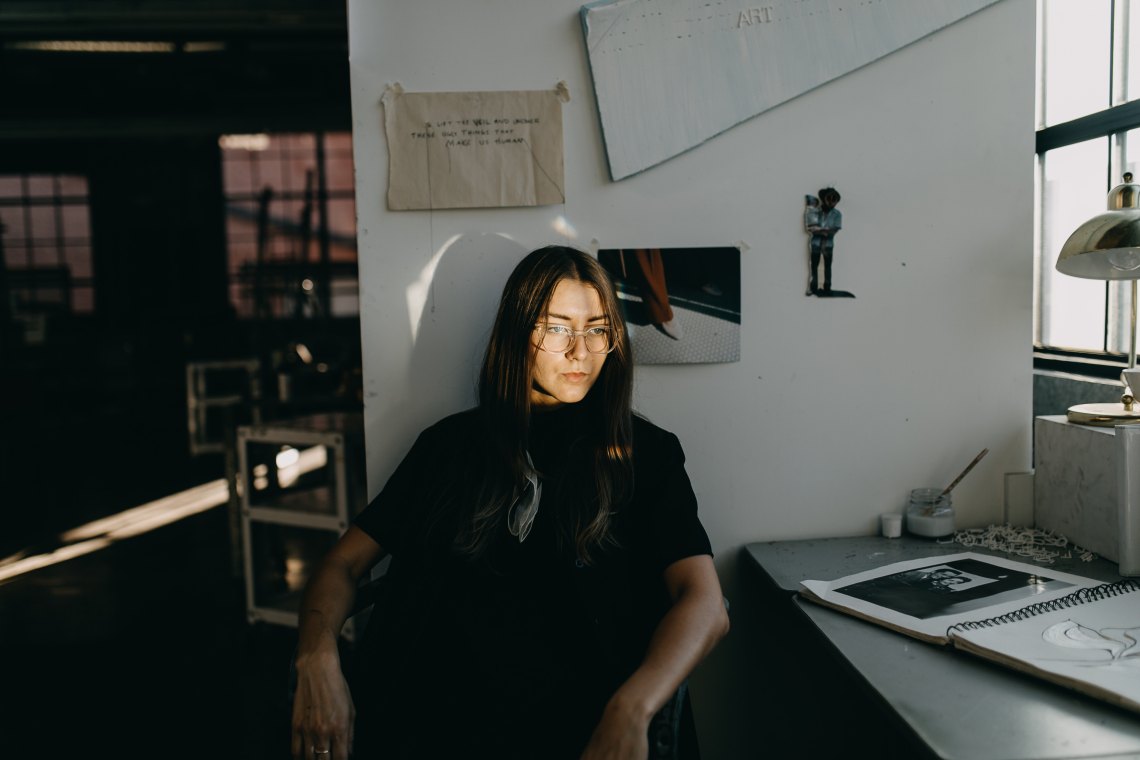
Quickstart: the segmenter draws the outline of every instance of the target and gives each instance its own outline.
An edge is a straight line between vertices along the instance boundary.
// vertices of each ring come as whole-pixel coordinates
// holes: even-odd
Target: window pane
[[[29,266],[28,253],[23,244],[19,243],[14,245],[10,244],[5,246],[5,261],[9,269],[26,268]]]
[[[327,204],[328,210],[328,223],[331,236],[350,240],[354,245],[356,234],[355,203],[354,198],[330,199]]]
[[[0,176],[0,198],[18,198],[22,196],[22,182],[20,177],[15,175]]]
[[[248,244],[253,251],[257,233],[256,223],[253,216],[241,215],[240,210],[235,210],[231,207],[227,213],[227,240],[231,251],[237,250],[237,245]]]
[[[86,177],[74,175],[62,175],[58,178],[59,182],[60,193],[66,197],[80,197],[86,199],[88,194]]]
[[[54,244],[57,229],[55,211],[54,207],[43,205],[30,207],[29,214],[31,225],[30,237],[36,240],[37,245],[50,243]]]
[[[41,245],[37,245],[32,251],[32,266],[38,268],[53,268],[62,265],[60,250],[52,243]]]
[[[326,156],[338,152],[346,152],[351,155],[352,145],[352,136],[351,132],[331,132],[324,135]]]
[[[252,242],[247,242],[237,241],[231,236],[229,242],[229,268],[232,274],[240,271],[243,265],[248,262],[256,262],[256,245]]]
[[[65,261],[68,267],[72,279],[89,280],[93,275],[90,247],[84,246],[78,246],[72,245],[65,248]]]
[[[286,136],[288,138],[286,142],[288,150],[297,151],[307,154],[314,154],[316,149],[316,138],[314,134],[310,133],[299,133]]]
[[[329,191],[345,190],[350,191],[354,189],[354,174],[353,159],[351,154],[343,154],[326,157],[326,174]]]
[[[273,233],[278,240],[288,241],[288,250],[291,254],[295,251],[300,251],[299,246],[301,227],[304,221],[302,211],[304,204],[299,200],[284,200],[271,204],[271,221]],[[310,208],[310,222],[312,217]]]
[[[55,195],[55,186],[54,177],[50,175],[28,175],[27,180],[28,196],[35,198],[49,198]]]
[[[1056,258],[1068,236],[1089,218],[1105,210],[1107,189],[1108,138],[1100,138],[1050,151],[1044,156],[1040,266],[1040,285],[1041,343],[1050,347],[1100,351],[1104,349],[1105,281],[1078,278],[1058,273],[1055,268]]]
[[[283,178],[280,154],[268,152],[262,154],[257,162],[256,172],[259,184],[259,190],[266,187],[272,188],[275,194],[280,195],[286,188]]]
[[[298,153],[287,153],[283,159],[285,169],[284,188],[298,196],[303,196],[307,181],[312,192],[315,194],[316,183],[315,156]],[[310,179],[308,173],[312,174]]]
[[[1044,41],[1043,45],[1044,79],[1043,95],[1045,125],[1049,126],[1105,109],[1110,103],[1111,27],[1111,0],[1046,0],[1044,7]]]
[[[223,185],[225,194],[230,195],[242,193],[250,193],[254,191],[250,170],[250,163],[244,151],[238,151],[230,149],[223,149]]]
[[[3,236],[5,244],[10,245],[15,241],[22,241],[25,237],[25,225],[24,208],[20,206],[5,206],[0,208],[0,232]]]
[[[1133,2],[1133,0],[1122,0],[1118,6],[1127,5],[1128,21],[1126,33],[1130,42],[1125,51],[1126,70],[1125,95],[1126,100],[1129,101],[1140,98],[1140,2]]]
[[[71,296],[72,300],[72,310],[76,313],[92,313],[94,310],[94,289],[90,287],[81,286],[73,288]]]
[[[294,252],[291,241],[282,236],[276,236],[272,238],[268,248],[269,258],[280,259],[292,258]]]
[[[63,223],[63,236],[72,242],[85,241],[90,238],[90,232],[88,206],[82,205],[66,205],[61,208]]]
[[[259,151],[257,155],[258,160],[265,161],[271,160],[275,161],[280,159],[281,152],[286,149],[287,137],[282,135],[268,135],[268,142],[263,150]]]

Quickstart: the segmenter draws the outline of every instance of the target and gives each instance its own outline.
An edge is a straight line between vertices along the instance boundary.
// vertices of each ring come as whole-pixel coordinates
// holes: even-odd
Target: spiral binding
[[[947,636],[956,631],[965,631],[991,627],[1026,619],[1042,614],[1083,604],[1140,590],[1140,583],[1130,578],[1118,582],[1102,584],[1094,587],[1084,588],[1062,597],[1050,601],[1037,603],[1000,616],[977,621],[970,621],[950,626],[947,630]]]

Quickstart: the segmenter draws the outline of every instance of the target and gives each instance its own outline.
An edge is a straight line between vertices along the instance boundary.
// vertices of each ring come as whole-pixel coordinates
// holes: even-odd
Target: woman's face
[[[563,404],[579,402],[585,397],[599,376],[607,354],[589,353],[583,337],[577,337],[565,353],[552,353],[538,347],[542,334],[541,329],[533,332],[532,345],[537,349],[534,361],[530,399],[533,406],[552,408]],[[580,332],[589,328],[608,325],[599,294],[591,284],[563,278],[555,287],[545,317],[546,325],[564,325],[573,331]]]

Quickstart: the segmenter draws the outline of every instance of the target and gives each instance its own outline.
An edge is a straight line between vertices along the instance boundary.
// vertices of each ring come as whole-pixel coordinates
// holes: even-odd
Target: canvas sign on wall
[[[994,0],[783,0],[755,6],[723,0],[606,0],[582,6],[581,17],[611,177],[616,181],[667,160],[745,120],[871,62],[998,1]]]

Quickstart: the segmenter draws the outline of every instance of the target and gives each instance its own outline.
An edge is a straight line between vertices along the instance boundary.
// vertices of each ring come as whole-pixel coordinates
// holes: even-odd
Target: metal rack
[[[362,415],[355,411],[311,415],[257,425],[238,426],[237,435],[244,575],[248,618],[251,623],[258,621],[293,626],[297,625],[301,593],[318,561],[330,549],[365,503],[365,483]],[[351,641],[356,635],[356,621],[349,619],[342,634]]]
[[[260,361],[252,359],[188,362],[186,368],[187,410],[187,424],[190,454],[195,455],[225,451],[229,425],[247,421],[238,419],[237,415],[248,410],[249,422],[260,423],[261,386],[259,377]]]

